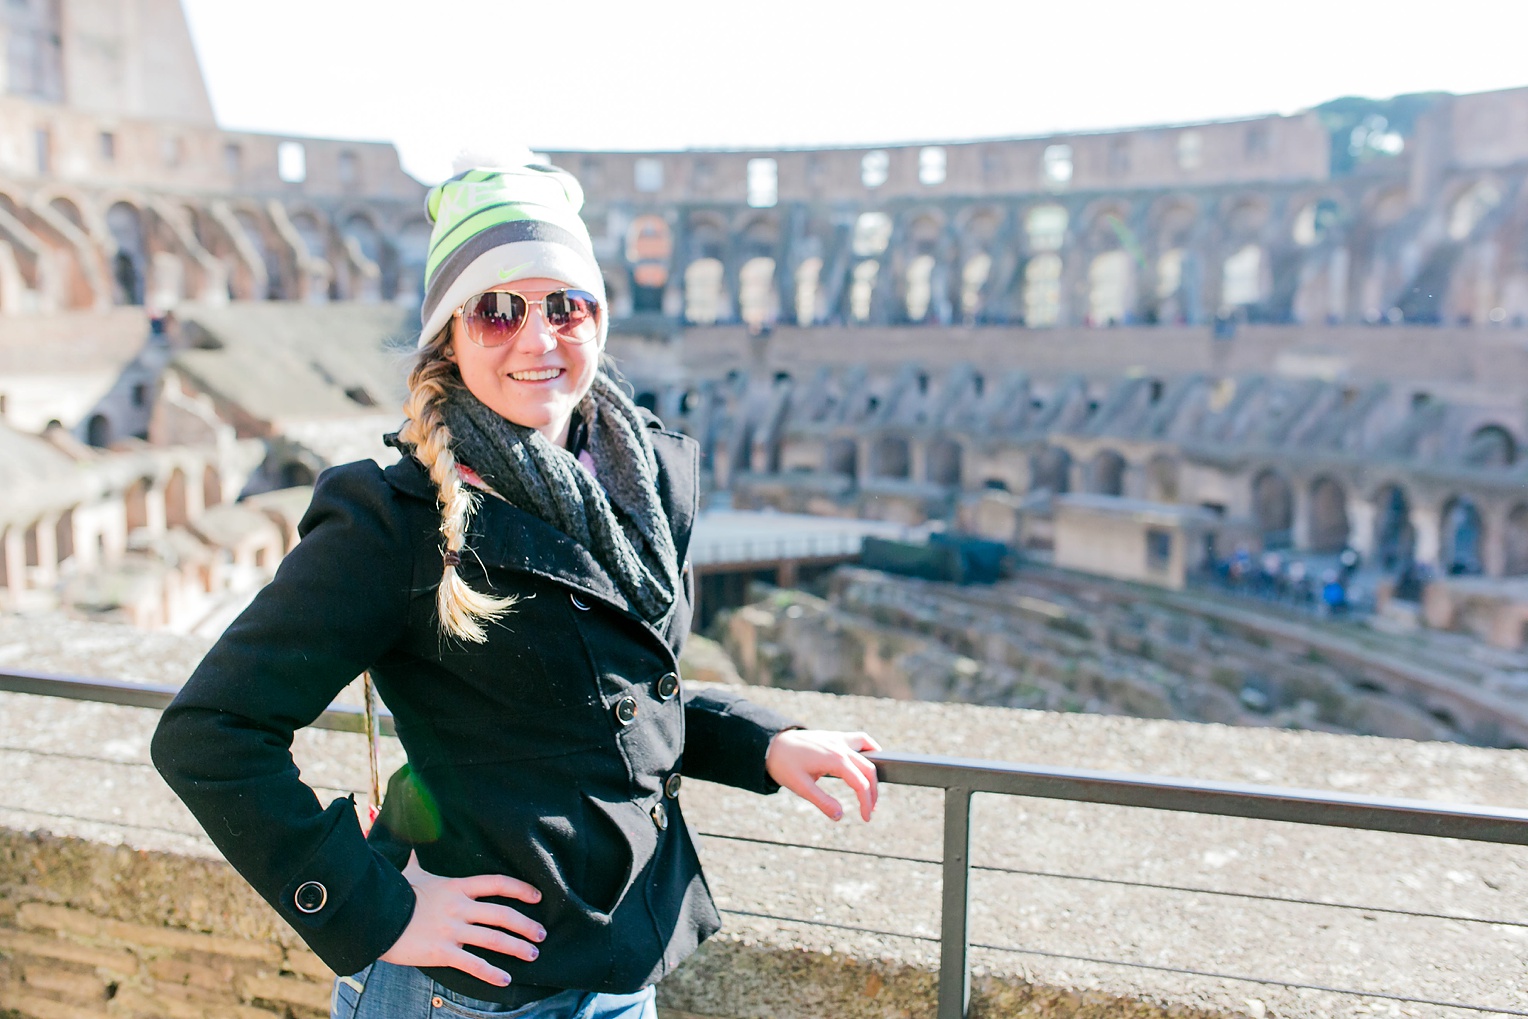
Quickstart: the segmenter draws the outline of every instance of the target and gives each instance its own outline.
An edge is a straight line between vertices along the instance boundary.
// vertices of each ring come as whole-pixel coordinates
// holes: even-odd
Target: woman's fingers
[[[859,801],[861,817],[864,821],[869,821],[873,810],[876,786],[873,769],[868,777],[860,763],[863,759],[858,753],[844,753],[830,772],[850,786]]]
[[[477,899],[490,896],[509,898],[531,903],[539,902],[542,894],[533,886],[525,882],[505,875],[485,874],[455,879],[463,893],[472,898]]]
[[[444,953],[441,965],[458,969],[494,986],[506,986],[512,981],[508,974],[475,955],[457,946],[450,949]]]
[[[521,913],[509,907],[486,902],[474,901],[472,905],[466,912],[465,918],[469,923],[498,928],[517,934],[530,941],[537,942],[545,941],[546,931],[540,924]]]
[[[540,955],[540,948],[521,938],[515,937],[496,928],[467,923],[461,925],[457,932],[458,943],[462,945],[470,944],[502,954],[512,956],[528,962],[533,961]]]
[[[791,777],[791,781],[780,783],[797,795],[811,803],[832,820],[837,821],[841,819],[843,812],[840,802],[821,788],[810,774],[799,774]]]

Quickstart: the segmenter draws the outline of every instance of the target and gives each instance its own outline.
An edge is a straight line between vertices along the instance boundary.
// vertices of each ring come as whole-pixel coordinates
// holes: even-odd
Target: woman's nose
[[[534,353],[544,353],[556,348],[558,338],[546,321],[540,303],[533,303],[528,307],[526,323],[515,338],[515,346],[522,351]]]

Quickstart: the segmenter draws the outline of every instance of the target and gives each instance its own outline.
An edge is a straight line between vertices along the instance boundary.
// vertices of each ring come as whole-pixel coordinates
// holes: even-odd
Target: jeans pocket
[[[330,1015],[331,1019],[354,1019],[358,1012],[367,979],[372,967],[368,966],[355,974],[336,978],[332,989]]]

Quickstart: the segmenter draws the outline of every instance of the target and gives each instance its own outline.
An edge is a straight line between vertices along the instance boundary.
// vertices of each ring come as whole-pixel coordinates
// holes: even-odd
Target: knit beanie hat
[[[463,168],[455,176],[428,191],[427,212],[433,224],[425,270],[425,291],[419,347],[423,347],[445,327],[457,308],[473,296],[517,279],[547,277],[593,294],[601,303],[599,342],[603,345],[608,327],[608,309],[603,280],[587,229],[579,215],[584,196],[580,184],[570,173],[550,165],[529,163],[523,165]]]

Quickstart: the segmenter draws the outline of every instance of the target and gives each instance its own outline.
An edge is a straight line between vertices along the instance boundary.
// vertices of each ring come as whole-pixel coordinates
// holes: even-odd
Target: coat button
[[[666,806],[662,802],[658,802],[651,808],[651,817],[656,827],[661,831],[666,829],[668,825],[668,814]]]
[[[614,713],[617,721],[623,726],[631,724],[637,715],[638,704],[634,697],[626,696],[617,701],[614,707]]]
[[[299,886],[294,894],[294,903],[299,912],[306,914],[311,914],[319,912],[327,902],[327,890],[324,885],[316,881],[308,881]]]
[[[677,798],[682,784],[682,777],[680,773],[676,772],[668,776],[664,784],[664,794],[669,798]]]
[[[663,675],[657,682],[657,694],[661,700],[668,701],[675,697],[679,691],[680,685],[680,679],[676,673],[671,672]]]
[[[574,608],[580,611],[589,611],[590,606],[581,600],[579,596],[575,594],[570,594],[570,600]]]

